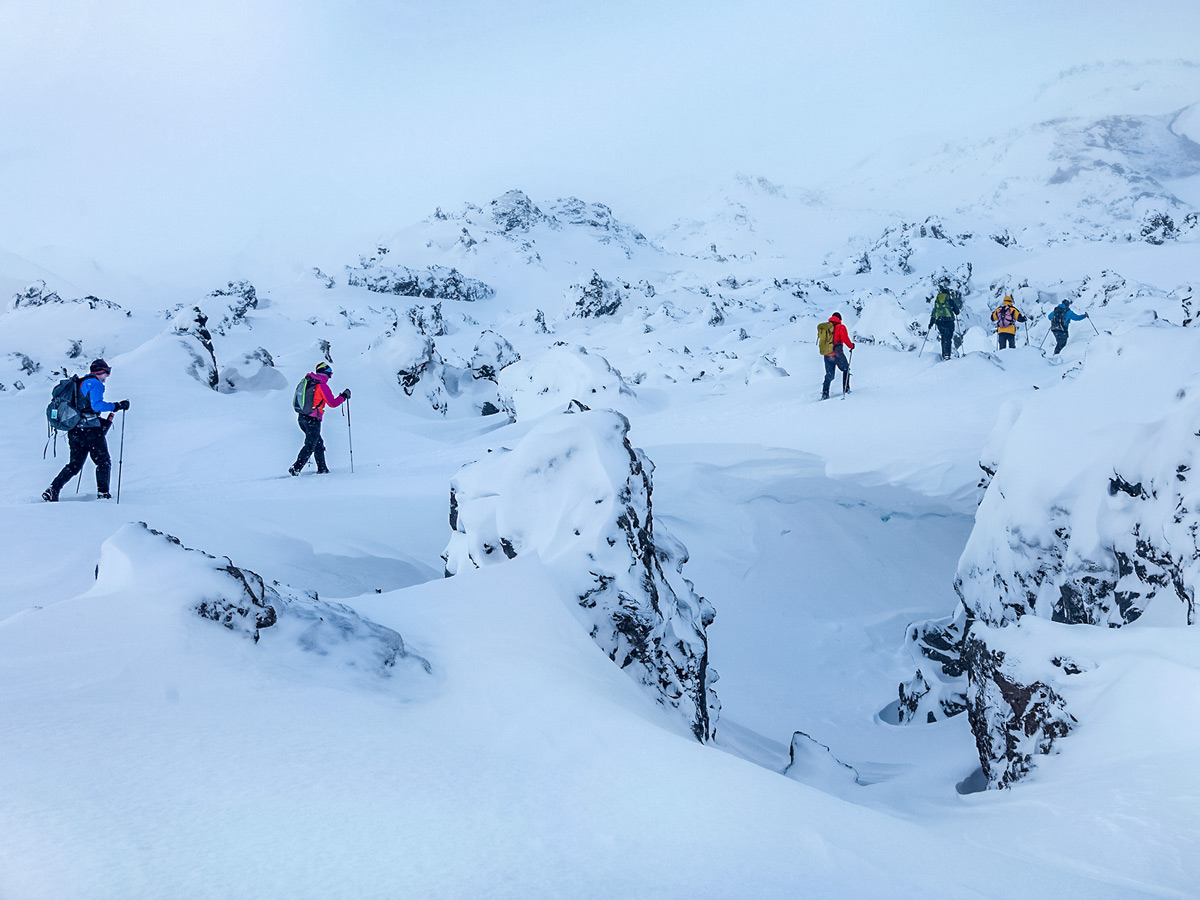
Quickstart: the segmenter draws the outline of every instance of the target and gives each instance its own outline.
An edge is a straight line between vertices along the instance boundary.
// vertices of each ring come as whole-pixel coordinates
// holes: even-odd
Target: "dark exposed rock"
[[[190,309],[182,308],[176,316],[174,322],[174,330],[176,334],[190,336],[203,348],[207,355],[207,359],[191,349],[190,345],[185,344],[191,354],[193,361],[190,374],[214,390],[218,390],[220,385],[219,372],[212,336],[207,326],[208,318],[198,306]]]
[[[986,640],[974,634],[968,634],[963,648],[968,675],[967,712],[975,739],[982,768],[990,787],[1003,788],[1010,786],[1029,772],[1036,756],[1050,753],[1056,741],[1067,734],[1077,723],[1060,695],[1049,685],[1041,681],[1025,684],[1006,662],[1005,653],[989,648]]]
[[[572,286],[567,293],[574,298],[574,306],[571,312],[572,316],[584,318],[615,315],[625,297],[617,286],[603,279],[595,270],[591,279],[587,284]]]
[[[81,298],[65,299],[56,292],[48,290],[45,281],[39,280],[28,287],[23,291],[15,293],[11,302],[11,309],[25,308],[59,304],[82,304],[87,305],[89,309],[107,309],[123,311],[127,317],[131,317],[131,312],[123,309],[121,305],[112,301],[91,295]]]

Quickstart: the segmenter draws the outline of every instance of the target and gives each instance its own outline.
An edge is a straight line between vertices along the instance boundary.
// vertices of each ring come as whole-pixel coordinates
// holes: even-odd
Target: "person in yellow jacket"
[[[1002,304],[991,313],[991,320],[997,323],[997,330],[1000,351],[1006,347],[1015,348],[1015,336],[1018,322],[1025,322],[1026,318],[1022,312],[1015,307],[1012,295],[1005,295]]]

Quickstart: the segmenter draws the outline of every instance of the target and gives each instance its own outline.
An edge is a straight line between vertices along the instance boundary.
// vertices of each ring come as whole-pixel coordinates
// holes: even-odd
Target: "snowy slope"
[[[0,805],[2,897],[764,896],[1017,897],[1038,891],[1076,897],[1189,897],[1200,874],[1192,765],[1200,729],[1191,710],[1200,657],[1186,608],[1196,579],[1191,484],[1197,264],[1194,67],[1108,68],[1068,75],[1037,98],[1024,121],[903,164],[891,155],[862,183],[793,188],[746,175],[679,207],[673,223],[652,231],[596,198],[534,198],[518,191],[441,210],[346,259],[319,259],[292,273],[242,260],[207,285],[163,291],[0,256],[0,281],[15,295],[0,314],[0,456],[9,475],[2,530],[13,562],[0,603],[0,770],[10,773]],[[53,381],[99,355],[114,366],[106,396],[133,402],[108,435],[122,502],[96,502],[90,465],[54,506],[36,499],[65,458],[38,460],[44,407]],[[294,384],[322,358],[354,398],[324,419],[332,475],[285,475],[302,438],[289,407]],[[1116,629],[1051,615],[1063,587],[1099,575],[1146,614]],[[822,403],[814,325],[839,310],[856,339],[851,394]],[[956,358],[943,363],[923,340],[935,285],[950,283],[965,294]],[[987,314],[1009,292],[1028,316],[1014,351],[995,352]],[[1088,315],[1058,358],[1041,350],[1050,309],[1064,297]],[[978,622],[970,672],[929,654],[931,635],[962,636],[967,609]],[[1051,712],[1018,740],[1006,684],[1031,689]],[[1002,582],[1038,577],[1029,614],[1005,619]],[[233,603],[236,629],[197,614]],[[631,664],[639,635],[659,663]],[[604,633],[637,603],[636,627]],[[695,728],[710,683],[721,700]]]

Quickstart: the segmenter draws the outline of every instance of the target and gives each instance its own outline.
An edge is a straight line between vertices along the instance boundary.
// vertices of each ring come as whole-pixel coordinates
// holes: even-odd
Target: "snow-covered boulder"
[[[573,284],[567,289],[568,315],[573,317],[588,318],[611,316],[617,312],[628,295],[622,291],[620,286],[601,277],[597,272],[593,271],[592,277],[587,283]]]
[[[400,633],[363,618],[347,606],[322,601],[314,594],[299,593],[221,558],[183,546],[177,538],[157,531],[140,522],[124,526],[102,545],[94,593],[152,599],[157,607],[179,618],[194,617],[224,628],[254,644],[266,656],[291,665],[320,666],[341,674],[381,679],[419,677],[432,671],[427,660],[409,652]]]
[[[492,220],[505,235],[517,232],[525,233],[542,222],[553,228],[559,227],[558,223],[551,217],[542,212],[524,192],[514,189],[491,201],[490,210]]]
[[[1048,752],[1074,725],[1072,676],[1080,670],[1064,662],[1052,639],[1031,647],[1024,638],[1029,620],[1052,622],[1061,644],[1067,641],[1061,628],[1185,627],[1197,623],[1195,595],[1200,573],[1200,499],[1192,473],[1200,461],[1200,376],[1193,363],[1200,351],[1200,335],[1190,329],[1161,324],[1094,341],[1080,370],[1051,392],[1033,394],[1020,410],[1002,410],[1000,427],[986,450],[985,472],[992,472],[953,585],[961,599],[961,611],[951,619],[919,624],[910,630],[910,642],[924,663],[915,680],[900,686],[901,721],[927,721],[967,709],[989,786],[1007,786],[1029,771],[1036,754]]]
[[[503,369],[498,378],[501,393],[510,398],[517,418],[525,420],[565,410],[574,403],[586,407],[622,408],[636,398],[636,394],[619,372],[602,356],[590,353],[582,347],[568,345],[560,342],[540,354],[527,357]]]
[[[225,366],[220,370],[218,390],[225,394],[242,391],[264,391],[285,389],[289,386],[287,378],[274,366],[274,361],[270,353],[264,348],[260,347],[253,351],[243,354],[237,362]]]
[[[688,556],[684,546],[654,522],[652,508],[652,463],[628,442],[629,420],[614,411],[591,411],[543,418],[513,449],[500,448],[460,471],[451,484],[450,522],[453,533],[444,555],[448,577],[468,568],[493,565],[523,554],[534,553],[551,569],[594,640],[612,660],[653,691],[658,702],[677,711],[698,740],[707,741],[715,732],[718,705],[710,685],[717,679],[709,667],[706,629],[713,619],[713,610],[681,573]]]
[[[373,342],[367,354],[370,363],[395,374],[397,385],[404,396],[417,399],[420,411],[431,410],[444,417],[465,417],[510,411],[511,404],[489,373],[494,373],[516,354],[500,335],[484,333],[470,360],[457,365],[447,361],[439,351],[433,337],[423,334],[412,322],[396,319],[390,329]]]

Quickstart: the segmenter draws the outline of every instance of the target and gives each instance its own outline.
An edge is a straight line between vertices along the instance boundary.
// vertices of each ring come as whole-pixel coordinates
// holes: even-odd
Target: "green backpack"
[[[817,330],[819,350],[822,356],[831,355],[834,351],[834,334],[835,326],[833,322],[826,321],[818,324]]]
[[[954,318],[962,308],[961,300],[955,297],[956,292],[952,293],[943,289],[937,295],[934,302],[932,317],[936,319]]]

